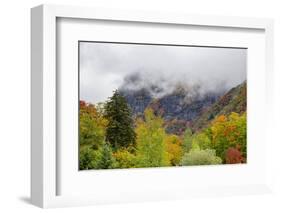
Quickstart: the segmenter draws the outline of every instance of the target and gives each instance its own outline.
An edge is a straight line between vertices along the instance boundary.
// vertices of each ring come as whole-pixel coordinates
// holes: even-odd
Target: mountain
[[[166,130],[169,133],[181,134],[190,124],[193,120],[197,118],[200,114],[210,106],[219,98],[219,94],[215,94],[211,93],[205,95],[199,98],[199,95],[193,95],[193,98],[191,98],[191,94],[183,88],[176,88],[171,94],[165,95],[161,97],[155,98],[147,89],[133,90],[120,90],[121,94],[126,98],[128,104],[132,110],[133,116],[136,117],[142,116],[144,111],[147,107],[151,107],[157,115],[161,115],[165,120]]]
[[[209,124],[212,119],[219,115],[228,115],[232,112],[235,112],[240,114],[244,112],[246,112],[247,98],[247,85],[246,81],[241,84],[231,89],[225,94],[218,99],[214,104],[205,111],[203,112],[192,122],[191,127],[194,131],[201,129]]]
[[[127,102],[131,109],[134,117],[142,115],[147,106],[151,103],[153,99],[148,90],[144,89],[139,89],[141,90],[120,90],[120,93],[126,98]]]
[[[220,93],[208,93],[204,95],[193,94],[188,90],[181,88],[176,88],[172,93],[159,97],[155,97],[150,93],[148,89],[132,90],[120,90],[121,94],[126,98],[128,104],[131,108],[134,117],[143,116],[143,112],[147,107],[151,107],[157,115],[161,115],[165,121],[165,125],[167,133],[172,133],[180,135],[189,126],[194,132],[208,125],[209,122],[218,115],[223,114],[227,115],[233,112],[240,113],[246,111],[246,82],[243,83],[231,89],[227,92],[222,94]]]
[[[187,92],[183,90],[177,90],[172,93],[159,98],[153,98],[151,94],[146,89],[137,90],[133,91],[129,90],[120,90],[121,94],[126,98],[128,104],[131,108],[134,116],[142,115],[146,107],[152,107],[155,113],[162,116],[165,120],[174,119],[180,119],[190,121],[194,119],[205,109],[212,104],[218,99],[219,95],[213,94],[208,94],[203,97],[199,98],[195,98],[187,100]]]

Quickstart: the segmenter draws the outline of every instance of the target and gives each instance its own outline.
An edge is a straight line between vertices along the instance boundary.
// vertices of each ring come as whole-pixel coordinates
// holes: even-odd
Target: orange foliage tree
[[[179,165],[181,158],[183,154],[182,143],[181,139],[178,136],[174,135],[169,135],[165,138],[166,150],[168,153],[169,158],[171,165],[175,166],[178,165]]]

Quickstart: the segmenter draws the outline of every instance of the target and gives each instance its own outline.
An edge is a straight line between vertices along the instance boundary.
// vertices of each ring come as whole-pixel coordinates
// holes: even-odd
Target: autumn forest
[[[100,169],[114,169],[183,166],[214,165],[227,164],[239,164],[247,162],[247,85],[245,77],[246,71],[243,66],[235,65],[231,74],[225,74],[225,65],[218,65],[221,60],[228,60],[228,64],[239,59],[244,63],[244,52],[236,50],[215,50],[207,48],[200,50],[194,49],[161,49],[144,47],[120,47],[93,45],[93,51],[89,52],[89,47],[85,48],[85,53],[80,55],[86,58],[80,68],[81,90],[79,106],[79,170]],[[93,70],[102,70],[99,75],[104,79],[113,79],[108,82],[113,87],[106,90],[99,90],[100,84],[90,80],[99,76],[90,77],[83,73],[93,73]],[[155,54],[165,58],[166,51],[168,60],[162,60],[158,62],[155,58],[150,59],[143,53],[149,50],[150,54],[155,49]],[[164,73],[154,71],[155,75],[146,73],[154,69],[156,62]],[[195,57],[192,61],[192,71],[188,71],[189,64],[184,64],[191,57]],[[94,99],[99,92],[103,98],[98,100]],[[196,51],[200,53],[200,60],[196,60]],[[110,73],[120,73],[120,84],[117,76]],[[106,60],[110,60],[114,64],[109,66]],[[128,52],[131,57],[123,57]],[[172,73],[168,70],[180,70]],[[211,54],[218,54],[212,59]],[[136,66],[141,68],[131,71]],[[209,55],[203,56],[207,50]],[[102,95],[106,92],[112,95]],[[99,48],[99,52],[94,52]],[[115,50],[119,48],[123,51]],[[129,61],[133,61],[131,66]],[[207,76],[212,71],[212,75]]]

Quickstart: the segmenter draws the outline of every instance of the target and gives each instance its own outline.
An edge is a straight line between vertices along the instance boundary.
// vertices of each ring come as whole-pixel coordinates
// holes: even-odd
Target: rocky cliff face
[[[185,102],[184,99],[184,95],[182,94],[170,94],[159,99],[152,103],[151,106],[155,111],[156,112],[160,112],[164,118],[164,119],[168,120],[173,119],[179,119],[189,121],[191,121],[198,117],[199,114],[205,109],[211,105],[217,100],[218,96],[218,95],[211,94],[199,99],[195,100],[191,102]]]
[[[247,102],[247,85],[246,81],[241,84],[231,89],[226,93],[220,97],[219,96],[218,100],[205,111],[200,114],[199,115],[192,123],[191,127],[193,128],[191,129],[197,130],[202,128],[208,125],[212,119],[219,115],[228,115],[232,112],[235,112],[240,114],[244,112],[246,112]]]
[[[152,97],[146,89],[143,89],[139,90],[121,90],[120,93],[126,98],[127,102],[131,109],[134,116],[137,116],[142,115],[147,106],[151,103],[153,99]]]
[[[164,118],[167,132],[177,134],[182,134],[184,130],[188,127],[192,128],[194,132],[204,127],[216,116],[220,114],[228,114],[231,112],[235,112],[240,113],[246,111],[246,82],[245,82],[223,94],[219,93],[206,93],[203,97],[194,95],[189,99],[188,91],[183,89],[177,89],[171,93],[157,98],[153,97],[148,89],[134,90],[120,90],[121,94],[125,97],[132,110],[133,117],[142,116],[144,111],[147,107],[151,107],[157,115],[160,115]]]
[[[208,94],[203,97],[189,101],[185,100],[186,96],[183,92],[179,92],[166,95],[160,98],[153,98],[147,90],[143,89],[142,90],[132,91],[124,90],[120,92],[126,99],[133,112],[133,115],[141,115],[144,111],[146,107],[150,107],[154,109],[155,113],[160,115],[166,120],[175,119],[179,119],[188,121],[192,121],[194,119],[204,110],[211,105],[218,99],[219,95],[217,94]]]
[[[185,90],[178,90],[168,95],[158,98],[153,97],[148,90],[144,89],[139,90],[120,90],[121,94],[125,97],[128,103],[132,110],[133,116],[136,117],[142,116],[144,111],[148,107],[150,107],[154,110],[155,114],[160,115],[164,118],[165,122],[166,129],[168,133],[181,134],[190,124],[194,120],[204,111],[214,103],[219,98],[219,94],[208,94],[203,97],[198,98],[186,99],[187,95]]]

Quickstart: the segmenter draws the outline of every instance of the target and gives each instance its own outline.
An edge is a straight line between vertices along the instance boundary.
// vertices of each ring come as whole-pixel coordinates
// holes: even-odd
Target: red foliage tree
[[[226,162],[227,164],[231,164],[244,163],[245,161],[245,160],[242,155],[242,154],[239,150],[239,149],[231,147],[232,148],[228,148],[226,152]]]
[[[86,102],[82,100],[80,100],[80,106],[81,108],[86,107]]]

